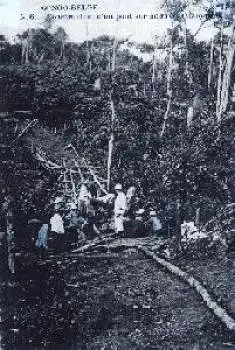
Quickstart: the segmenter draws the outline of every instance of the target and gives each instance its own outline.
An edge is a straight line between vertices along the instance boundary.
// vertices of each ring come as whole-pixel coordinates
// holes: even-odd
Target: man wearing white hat
[[[124,219],[124,215],[126,208],[126,197],[123,191],[122,190],[122,186],[121,184],[117,184],[115,187],[115,191],[117,192],[117,196],[114,203],[114,222],[115,230],[117,233],[121,233],[124,232],[124,227],[123,223]]]
[[[56,211],[59,210],[63,207],[64,202],[63,197],[56,197],[54,203],[54,207]]]

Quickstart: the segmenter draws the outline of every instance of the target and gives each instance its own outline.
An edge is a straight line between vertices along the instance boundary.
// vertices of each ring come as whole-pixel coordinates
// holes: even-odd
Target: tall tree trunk
[[[160,138],[162,138],[165,132],[166,126],[166,124],[170,110],[172,101],[172,75],[173,57],[173,39],[171,34],[170,50],[169,59],[169,65],[167,77],[167,91],[168,101],[163,123],[162,129],[160,133]]]
[[[176,205],[175,209],[175,217],[176,229],[175,227],[176,233],[177,243],[177,247],[176,247],[179,253],[181,250],[181,206],[180,199],[177,199],[175,205]]]
[[[60,54],[60,58],[64,59],[63,58],[64,56],[64,44],[65,46],[63,39],[61,42]]]
[[[21,64],[25,63],[24,62],[25,52],[26,48],[26,44],[24,40],[22,38],[21,41]]]
[[[86,63],[87,65],[90,61],[90,57],[89,42],[89,31],[88,22],[88,18],[86,21]]]
[[[111,71],[114,72],[116,68],[116,58],[117,48],[118,42],[116,36],[113,43],[113,48],[112,52],[113,50],[112,56]]]
[[[154,49],[153,57],[152,70],[152,84],[156,83],[155,82],[155,65],[156,61],[155,63],[155,57],[156,53]]]
[[[223,61],[222,53],[223,51],[223,23],[222,23],[220,31],[220,43],[219,60],[219,73],[217,85],[217,95],[216,108],[216,112],[217,122],[219,123],[221,120],[220,106],[221,102],[221,83],[222,79]]]
[[[173,58],[173,39],[171,34],[170,50],[169,61],[169,66],[167,76],[167,95],[170,96],[171,96],[172,74]]]
[[[86,40],[86,64],[89,64],[90,59],[89,44],[88,40]]]
[[[108,155],[107,172],[107,189],[109,192],[110,188],[111,172],[112,158],[113,146],[114,140],[114,136],[113,132],[111,132],[109,142]]]
[[[188,55],[187,40],[187,31],[186,20],[184,23],[184,31],[185,51],[186,56],[185,59],[185,71],[187,79],[189,77],[188,62]]]
[[[155,49],[153,54],[153,58],[152,71],[152,98],[154,97],[155,89],[155,71],[156,57],[155,58],[156,53],[156,49]]]
[[[171,106],[172,98],[170,95],[168,100],[167,107],[164,117],[164,119],[162,129],[160,134],[160,138],[162,138],[165,132],[166,126],[166,124],[170,110]]]
[[[191,105],[188,107],[187,116],[187,127],[188,129],[191,125],[194,115],[194,110],[193,105]]]
[[[195,218],[195,224],[199,229],[200,227],[200,214],[201,208],[200,207],[196,209]]]
[[[28,64],[29,62],[29,42],[28,37],[27,39],[23,39],[22,41],[21,48],[22,46],[21,59],[21,64]]]
[[[233,67],[233,64],[235,52],[235,27],[233,24],[231,37],[229,38],[227,55],[226,56],[226,65],[222,79],[221,95],[220,108],[220,115],[227,110],[229,95],[229,88],[231,79],[231,75]]]
[[[211,40],[210,55],[210,59],[208,73],[208,89],[210,89],[212,79],[213,63],[214,47],[214,39],[213,36]]]
[[[116,117],[115,108],[114,103],[112,98],[112,94],[110,92],[110,99],[111,117],[111,130],[109,142],[108,156],[107,169],[107,188],[109,191],[110,187],[111,174],[112,158],[113,149],[114,137],[114,124]]]
[[[109,48],[109,52],[108,63],[108,69],[110,77],[111,75],[111,59],[112,55],[111,57],[112,53],[111,55],[112,50],[113,49]]]

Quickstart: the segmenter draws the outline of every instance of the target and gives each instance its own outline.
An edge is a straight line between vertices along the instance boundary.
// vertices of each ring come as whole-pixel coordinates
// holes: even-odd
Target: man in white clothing
[[[51,230],[51,231],[56,233],[59,234],[64,234],[64,227],[63,220],[61,216],[57,211],[51,218],[50,220]]]
[[[124,232],[124,227],[123,223],[124,219],[124,215],[126,208],[126,197],[122,190],[122,186],[121,184],[117,184],[115,187],[115,191],[117,192],[117,196],[114,203],[114,222],[115,230],[117,233],[121,233]]]
[[[64,250],[65,238],[65,234],[63,218],[62,217],[58,211],[56,211],[54,215],[50,218],[51,235],[53,238],[56,250],[62,251]]]

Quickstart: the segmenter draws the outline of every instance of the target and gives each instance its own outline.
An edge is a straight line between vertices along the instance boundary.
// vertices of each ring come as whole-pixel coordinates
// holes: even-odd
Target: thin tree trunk
[[[222,79],[221,97],[220,106],[220,115],[222,115],[222,113],[226,111],[228,105],[229,91],[229,87],[230,83],[234,57],[235,51],[235,42],[234,44],[235,38],[235,34],[234,25],[232,29],[232,34],[229,40],[228,46],[228,50],[226,60],[226,66]]]
[[[155,59],[156,49],[154,51],[153,57],[152,72],[152,98],[154,97],[155,89],[155,66],[156,62]]]
[[[90,60],[90,56],[89,45],[89,33],[88,20],[86,20],[86,64],[88,64]]]
[[[166,126],[166,124],[170,110],[171,106],[172,98],[171,95],[168,100],[167,108],[165,113],[164,118],[162,129],[160,134],[160,138],[162,138],[165,132]]]
[[[188,129],[191,125],[194,115],[194,109],[192,105],[191,104],[188,108],[187,115],[187,127]]]
[[[173,39],[171,34],[170,50],[169,63],[169,67],[167,77],[167,95],[170,96],[171,96],[171,91],[172,73],[173,57],[173,43],[172,41]]]
[[[217,86],[217,95],[216,108],[216,112],[217,122],[220,123],[221,119],[220,107],[221,101],[221,83],[222,79],[223,61],[222,57],[223,45],[223,23],[222,23],[220,31],[220,44],[219,61],[219,74]]]
[[[152,84],[156,83],[155,82],[155,54],[156,54],[154,49],[153,57],[152,72]]]
[[[199,229],[200,225],[200,210],[201,208],[200,207],[196,209],[195,220],[195,224]]]
[[[212,78],[213,62],[214,46],[214,39],[213,36],[211,41],[210,56],[210,60],[208,74],[208,89],[210,89]]]
[[[61,58],[63,59],[64,55],[64,42],[62,39],[61,44],[60,57]]]
[[[109,75],[111,75],[111,50],[112,50],[110,47],[109,52],[109,58],[108,65]]]
[[[114,104],[111,93],[110,95],[110,99],[111,117],[111,132],[110,136],[108,154],[107,171],[107,188],[109,191],[110,187],[111,171],[112,161],[112,157],[114,138],[114,132],[113,134],[114,123],[116,116]]]
[[[92,70],[92,63],[90,59],[89,66],[89,76],[91,76]]]
[[[111,133],[109,143],[108,155],[107,172],[107,189],[109,192],[110,188],[111,171],[112,159],[113,146],[114,140],[114,135],[115,134]]]
[[[180,201],[178,198],[176,201],[176,227],[177,243],[177,248],[179,252],[181,249],[181,216],[180,212],[181,208]]]
[[[190,76],[189,75],[188,66],[188,56],[187,41],[187,31],[186,20],[184,23],[184,33],[185,49],[186,56],[185,60],[186,58],[185,67],[186,77]]]
[[[160,138],[162,138],[165,132],[166,124],[170,110],[172,101],[172,74],[173,56],[173,39],[171,34],[170,50],[169,65],[169,67],[167,77],[167,93],[168,99],[167,108],[165,113],[164,118],[162,129],[160,134]],[[173,28],[173,23],[172,26]]]
[[[86,64],[88,64],[90,60],[90,59],[89,44],[87,39],[86,42]]]
[[[25,63],[24,62],[25,50],[26,49],[25,44],[23,39],[21,39],[21,64]]]
[[[116,36],[113,43],[113,51],[112,58],[111,71],[114,72],[116,68],[116,53],[118,42],[116,38]]]

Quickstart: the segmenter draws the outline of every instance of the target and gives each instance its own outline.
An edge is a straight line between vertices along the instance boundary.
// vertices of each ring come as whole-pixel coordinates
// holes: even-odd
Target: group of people
[[[114,203],[114,226],[115,230],[119,236],[123,236],[125,232],[128,232],[128,235],[134,237],[142,237],[148,235],[162,235],[162,225],[159,219],[155,210],[151,209],[148,214],[144,208],[139,208],[135,211],[131,210],[131,200],[126,196],[122,190],[122,185],[118,183],[115,187],[117,194]]]
[[[95,237],[101,238],[102,229],[99,228],[99,220],[97,220],[97,204],[101,207],[105,205],[112,209],[113,214],[111,222],[112,226],[118,237],[124,237],[126,234],[130,237],[142,237],[148,235],[160,235],[162,230],[162,225],[155,210],[151,209],[147,212],[144,208],[139,208],[133,211],[132,205],[134,196],[134,192],[130,191],[125,194],[121,184],[116,184],[115,189],[116,195],[110,194],[106,196],[94,198],[86,194],[84,198],[78,203],[71,203],[67,206],[62,197],[55,198],[52,215],[48,218],[43,219],[39,221],[40,227],[35,242],[36,247],[41,254],[45,254],[49,245],[57,250],[65,250],[67,245],[76,245],[83,244],[87,239],[91,239]],[[108,216],[105,221],[108,222]]]

